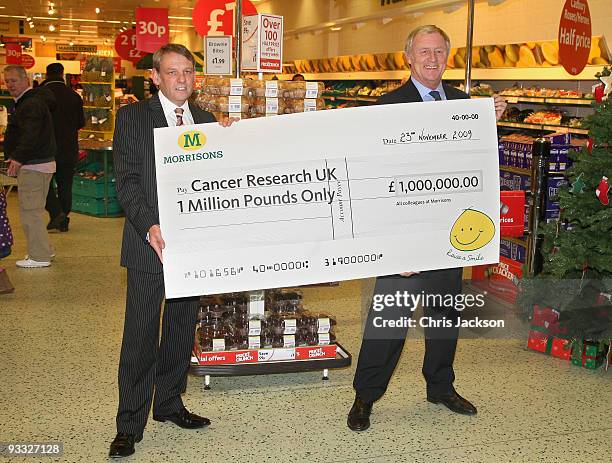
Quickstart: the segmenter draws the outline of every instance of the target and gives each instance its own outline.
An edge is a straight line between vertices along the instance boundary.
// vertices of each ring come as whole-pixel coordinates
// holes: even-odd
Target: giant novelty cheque
[[[226,129],[215,123],[155,129],[156,169],[161,229],[167,247],[163,251],[166,298],[300,285],[416,271],[496,263],[499,256],[499,172],[494,108],[492,98],[354,108],[243,120]]]

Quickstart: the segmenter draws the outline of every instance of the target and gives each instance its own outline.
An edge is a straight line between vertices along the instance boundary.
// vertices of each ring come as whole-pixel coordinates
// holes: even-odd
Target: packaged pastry
[[[253,81],[242,79],[236,79],[224,77],[206,76],[202,84],[202,93],[210,95],[225,96],[248,96],[252,94]]]
[[[212,95],[203,93],[197,97],[196,101],[201,109],[211,112],[245,113],[249,112],[251,102],[250,98],[243,96],[232,96]]]

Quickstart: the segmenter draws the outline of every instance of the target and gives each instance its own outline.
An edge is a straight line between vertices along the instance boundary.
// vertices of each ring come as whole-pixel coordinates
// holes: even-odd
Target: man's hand
[[[504,98],[497,94],[494,94],[493,96],[496,115],[496,120],[500,120],[500,119],[504,112],[507,106],[507,104]]]
[[[229,127],[235,122],[239,121],[241,119],[234,117],[227,117],[229,118],[225,118],[220,121],[219,122],[220,125],[224,127]]]
[[[403,277],[410,277],[416,274],[418,274],[421,272],[404,272],[399,274]]]
[[[15,160],[12,159],[6,162],[8,162],[7,173],[7,175],[11,177],[16,177],[22,165],[22,164]]]
[[[149,243],[156,253],[163,265],[162,251],[165,247],[165,243],[162,237],[161,229],[159,225],[153,225],[149,230]]]

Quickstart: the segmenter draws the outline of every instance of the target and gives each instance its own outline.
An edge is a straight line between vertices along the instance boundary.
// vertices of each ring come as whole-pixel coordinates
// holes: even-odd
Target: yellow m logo
[[[206,144],[206,137],[203,132],[196,130],[192,131],[184,132],[179,136],[178,143],[179,147],[184,150],[189,151],[193,151],[199,149]]]

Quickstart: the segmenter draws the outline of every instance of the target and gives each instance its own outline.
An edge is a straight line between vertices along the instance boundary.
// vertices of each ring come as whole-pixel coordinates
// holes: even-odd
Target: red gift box
[[[552,337],[547,334],[540,332],[541,331],[530,330],[528,340],[528,348],[537,351],[541,352],[546,353],[550,352],[552,341]]]
[[[571,341],[569,340],[555,337],[552,341],[550,354],[554,357],[560,358],[564,360],[570,360],[572,350],[571,347]]]
[[[547,307],[541,307],[535,304],[533,310],[532,322],[531,322],[533,326],[548,328],[552,325],[557,325],[559,318],[559,312],[551,308]]]

